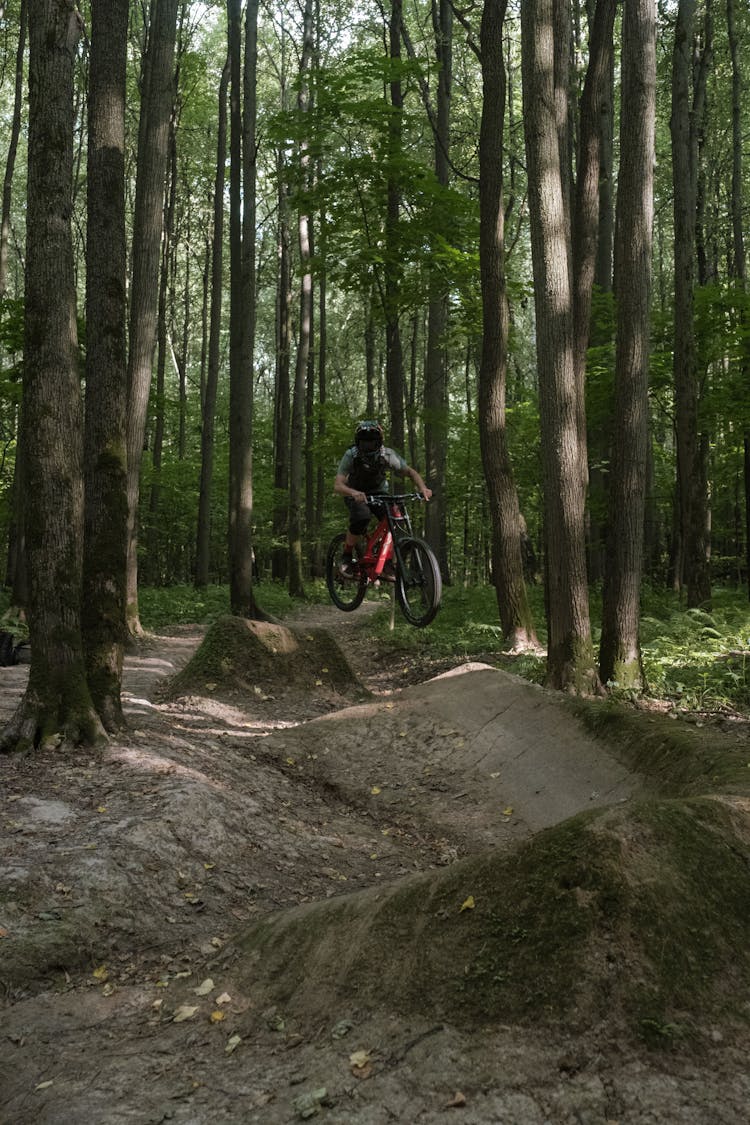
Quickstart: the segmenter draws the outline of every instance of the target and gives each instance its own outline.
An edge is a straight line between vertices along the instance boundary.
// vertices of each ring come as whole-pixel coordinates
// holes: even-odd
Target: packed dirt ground
[[[552,695],[488,666],[381,658],[368,627],[368,605],[350,616],[325,606],[306,609],[292,626],[245,639],[230,621],[196,665],[202,631],[191,627],[148,638],[127,661],[124,695],[130,730],[98,753],[61,749],[0,758],[0,980],[4,990],[0,1048],[0,1121],[3,1125],[288,1123],[310,1119],[337,1125],[464,1123],[470,1125],[744,1124],[750,1103],[747,1022],[750,1006],[740,954],[750,946],[744,888],[721,925],[711,887],[727,894],[716,867],[706,871],[706,919],[694,908],[684,868],[673,867],[699,942],[689,948],[705,990],[686,1014],[638,1008],[641,991],[653,986],[630,911],[626,922],[619,889],[606,909],[607,926],[583,931],[570,907],[586,915],[610,893],[600,858],[626,845],[630,864],[621,881],[655,886],[654,914],[664,893],[654,864],[679,812],[717,844],[707,868],[731,854],[745,884],[750,846],[744,797],[723,800],[720,827],[709,804],[670,811],[670,826],[636,813],[653,784],[590,735]],[[577,872],[550,916],[543,877],[562,849]],[[26,667],[0,669],[0,721],[10,716],[24,688]],[[642,927],[666,944],[646,910]],[[574,823],[566,842],[555,832]]]

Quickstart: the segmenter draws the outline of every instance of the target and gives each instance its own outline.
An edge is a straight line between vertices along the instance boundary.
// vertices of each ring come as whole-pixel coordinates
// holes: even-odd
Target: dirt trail
[[[99,755],[49,751],[20,760],[0,757],[0,976],[6,991],[0,1036],[0,1124],[257,1123],[280,1125],[310,1118],[337,1125],[460,1121],[466,1125],[637,1125],[649,1123],[744,1124],[750,1096],[744,1042],[708,1027],[701,1053],[649,1053],[598,1028],[498,1026],[477,1032],[348,1006],[339,1012],[322,1011],[316,1024],[298,1025],[280,1010],[255,1009],[254,995],[232,996],[234,933],[284,907],[324,900],[452,863],[491,843],[512,847],[544,826],[597,803],[625,803],[641,792],[642,782],[581,732],[552,696],[495,670],[481,667],[402,690],[404,666],[381,660],[366,629],[368,607],[348,616],[325,606],[305,611],[296,627],[332,630],[371,696],[352,708],[326,688],[296,697],[288,685],[254,684],[250,698],[229,701],[218,688],[165,703],[159,685],[189,660],[202,631],[187,628],[149,641],[126,665],[124,700],[131,729]],[[10,715],[24,686],[24,667],[0,671],[0,719]]]

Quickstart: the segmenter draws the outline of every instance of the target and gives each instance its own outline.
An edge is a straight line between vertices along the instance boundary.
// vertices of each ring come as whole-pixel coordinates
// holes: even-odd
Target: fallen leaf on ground
[[[466,1097],[461,1091],[457,1091],[450,1100],[446,1103],[445,1108],[449,1108],[462,1107],[466,1105]]]
[[[371,789],[371,794],[376,795],[380,794],[382,790],[381,789],[381,788],[377,786],[373,786]]]
[[[36,1085],[34,1089],[38,1091],[46,1089],[53,1085],[53,1080],[47,1080]]]
[[[93,971],[92,976],[95,980],[102,982],[107,981],[109,974],[107,967],[103,965],[97,968]]]
[[[214,981],[210,978],[206,978],[200,985],[193,990],[194,994],[198,996],[205,996],[214,989]]]
[[[229,1055],[233,1053],[241,1041],[241,1037],[235,1034],[229,1038],[225,1047],[225,1053]]]
[[[198,1006],[181,1005],[176,1011],[173,1017],[173,1022],[182,1022],[193,1017],[198,1010]]]
[[[226,1013],[220,1010],[214,1010],[210,1016],[210,1021],[213,1023],[217,1023],[223,1021],[226,1017]]]
[[[462,904],[460,908],[459,912],[462,912],[466,910],[474,909],[476,904],[473,895],[469,895]]]
[[[226,991],[216,998],[216,1004],[227,1004],[231,1002],[231,997]]]

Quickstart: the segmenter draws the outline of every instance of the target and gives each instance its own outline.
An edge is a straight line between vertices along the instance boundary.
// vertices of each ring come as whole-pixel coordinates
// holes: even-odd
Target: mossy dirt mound
[[[305,1020],[340,1017],[342,1009],[380,1009],[477,1026],[529,1021],[559,1023],[576,1029],[606,1021],[607,1030],[664,1044],[695,1035],[716,1021],[726,1025],[750,1019],[746,998],[750,975],[750,810],[746,803],[699,799],[648,802],[582,814],[539,834],[511,854],[494,851],[392,885],[286,911],[253,927],[238,943],[252,993]]]
[[[189,662],[163,689],[161,698],[172,699],[187,695],[208,694],[214,697],[230,697],[235,703],[246,697],[255,702],[273,700],[292,691],[318,697],[322,702],[343,696],[349,701],[365,697],[367,693],[351,669],[342,651],[330,633],[322,629],[292,629],[280,624],[254,621],[234,616],[224,616],[217,620],[208,630],[201,644]]]

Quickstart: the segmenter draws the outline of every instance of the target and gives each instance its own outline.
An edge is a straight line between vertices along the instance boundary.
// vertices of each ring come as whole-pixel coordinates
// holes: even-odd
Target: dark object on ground
[[[21,649],[29,643],[24,640],[16,643],[14,634],[3,631],[0,634],[0,667],[5,667],[14,666],[19,663]]]

